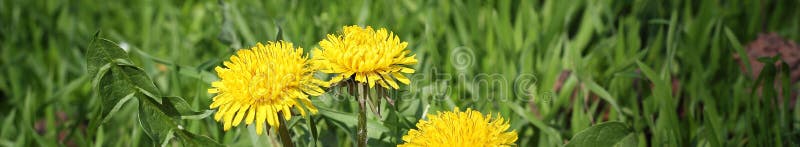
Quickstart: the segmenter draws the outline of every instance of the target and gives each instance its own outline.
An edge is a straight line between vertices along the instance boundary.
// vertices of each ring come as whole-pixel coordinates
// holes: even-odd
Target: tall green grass
[[[142,67],[164,96],[182,96],[195,109],[206,110],[212,96],[205,91],[216,78],[212,69],[230,56],[234,50],[273,40],[280,29],[283,38],[308,50],[313,49],[326,34],[338,31],[341,26],[354,24],[388,28],[410,44],[408,48],[420,59],[410,85],[390,94],[395,103],[380,102],[381,116],[370,113],[368,123],[370,146],[391,146],[403,142],[401,137],[427,113],[470,107],[485,113],[498,114],[510,120],[511,128],[519,132],[518,146],[561,146],[588,128],[613,121],[620,122],[632,132],[621,140],[641,146],[795,146],[800,142],[800,111],[795,103],[778,103],[777,96],[790,97],[785,93],[779,93],[771,79],[783,77],[779,82],[785,90],[797,92],[798,83],[789,83],[781,69],[764,70],[762,77],[752,77],[743,73],[732,55],[744,52],[744,46],[762,32],[776,32],[789,40],[800,41],[800,1],[709,0],[702,1],[682,0],[660,1],[635,0],[445,1],[254,1],[250,0],[186,1],[7,0],[0,3],[0,146],[148,146],[153,144],[141,128],[137,120],[137,102],[123,107],[96,132],[88,132],[89,122],[102,98],[92,89],[92,75],[87,74],[86,53],[95,31],[126,48],[134,63]],[[343,90],[330,89],[328,94],[313,99],[321,113],[306,119],[293,119],[288,122],[298,146],[354,146],[357,105]],[[183,121],[185,129],[232,146],[280,145],[276,134],[257,136],[252,128],[240,127],[224,132],[221,125],[210,118]]]

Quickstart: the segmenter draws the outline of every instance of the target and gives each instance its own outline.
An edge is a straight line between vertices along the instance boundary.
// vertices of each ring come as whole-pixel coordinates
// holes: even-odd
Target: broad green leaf
[[[153,98],[156,102],[161,103],[162,99],[161,98],[161,94],[152,81],[146,74],[143,69],[140,68],[132,65],[128,65],[130,66],[121,66],[123,70],[129,77],[129,79],[132,85],[130,86],[134,86],[137,90],[138,91],[144,94],[149,97]]]
[[[142,69],[132,64],[132,63],[127,53],[123,50],[114,42],[100,38],[96,38],[91,44],[87,54],[87,63],[89,74],[95,76],[94,80],[102,80],[108,74],[104,73],[107,72],[114,67],[120,67],[122,73],[115,74],[116,76],[114,80],[127,80],[129,87],[135,87],[137,91],[139,91],[151,97],[154,97],[157,102],[161,103],[159,90],[155,86],[152,81]],[[99,87],[104,85],[95,85]],[[122,87],[126,85],[118,85]]]
[[[158,144],[162,144],[168,141],[170,136],[172,136],[172,130],[179,128],[179,122],[180,116],[177,110],[173,107],[171,107],[172,103],[169,101],[165,101],[164,104],[159,104],[150,98],[146,97],[139,97],[139,121],[144,131],[150,138],[154,143]]]
[[[139,68],[131,66],[110,66],[109,70],[105,71],[97,83],[102,105],[99,106],[100,111],[90,124],[93,129],[105,122],[119,109],[138,92],[151,97],[159,93],[154,94],[153,92],[157,92],[153,84],[143,71]],[[160,98],[155,100],[160,102]]]
[[[207,117],[213,111],[195,111],[183,98],[177,97],[161,97],[161,94],[144,70],[134,65],[131,61],[126,52],[114,43],[108,40],[96,38],[90,46],[88,53],[87,63],[89,67],[89,73],[94,76],[92,84],[98,89],[101,100],[100,111],[90,124],[91,128],[90,133],[109,118],[129,100],[136,96],[139,101],[139,121],[144,131],[154,143],[164,146],[175,136],[174,131],[178,131],[178,135],[184,138],[191,138],[188,140],[182,139],[183,142],[213,142],[213,140],[203,138],[184,131],[180,125],[180,119],[199,119]]]
[[[566,146],[571,147],[609,147],[617,145],[626,146],[631,145],[629,139],[625,138],[635,138],[634,136],[633,130],[623,123],[619,122],[605,122],[591,127],[584,130],[576,134],[569,142]]]
[[[118,59],[126,60],[130,61],[128,54],[115,43],[111,41],[101,38],[95,38],[90,45],[87,54],[87,67],[89,75],[96,75],[99,69],[106,64]]]
[[[179,129],[179,130],[175,132],[177,139],[181,142],[183,146],[190,147],[196,146],[211,147],[222,147],[223,145],[206,136],[197,135],[192,133],[185,130]]]
[[[97,113],[95,117],[91,119],[90,126],[90,132],[92,132],[100,125],[105,122],[118,110],[129,100],[135,95],[136,91],[131,85],[130,80],[128,80],[128,75],[122,72],[121,68],[114,66],[109,67],[110,70],[104,70],[108,72],[103,73],[104,76],[96,82],[98,87],[101,104],[99,107],[100,112]],[[125,80],[119,80],[121,79],[127,79]]]
[[[99,107],[99,111],[95,117],[91,119],[90,126],[90,133],[109,118],[129,100],[137,93],[141,93],[149,97],[153,97],[156,102],[161,103],[160,93],[152,81],[142,69],[133,65],[128,56],[121,48],[114,43],[108,40],[100,38],[96,38],[91,44],[87,54],[87,62],[89,73],[94,76],[93,81],[93,86],[97,88],[102,103]]]
[[[173,104],[173,106],[180,115],[181,120],[182,119],[201,119],[206,117],[213,113],[213,110],[197,111],[191,107],[191,105],[187,103],[184,99],[180,97],[170,96],[165,96],[167,97],[163,97],[163,99],[169,101],[170,104]]]
[[[164,97],[165,101],[161,104],[156,103],[153,99],[143,96],[138,100],[140,101],[139,110],[139,120],[146,134],[155,142],[162,145],[167,144],[172,137],[177,137],[186,146],[196,146],[201,143],[204,146],[221,146],[215,141],[207,137],[193,134],[193,133],[183,130],[180,121],[181,118],[186,119],[202,119],[210,114],[208,111],[204,112],[193,111],[190,106],[183,98],[177,97]]]

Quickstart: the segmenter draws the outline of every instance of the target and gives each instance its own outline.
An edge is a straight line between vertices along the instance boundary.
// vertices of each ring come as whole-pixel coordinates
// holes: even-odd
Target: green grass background
[[[142,66],[164,94],[184,97],[198,110],[207,110],[212,96],[205,91],[216,78],[212,69],[230,56],[234,50],[251,46],[258,42],[274,41],[280,27],[284,38],[307,50],[313,49],[326,34],[338,32],[344,24],[387,28],[398,35],[418,57],[417,73],[412,75],[412,84],[392,93],[396,105],[380,102],[381,116],[369,114],[370,146],[391,146],[403,142],[401,138],[424,114],[444,110],[473,108],[488,114],[504,116],[519,134],[518,146],[562,146],[578,132],[600,122],[617,121],[627,124],[635,132],[628,138],[642,146],[796,146],[800,141],[800,114],[796,103],[780,102],[774,97],[765,97],[753,92],[760,84],[769,85],[773,81],[759,82],[741,71],[733,56],[761,32],[775,32],[789,40],[800,41],[800,2],[792,0],[669,0],[660,1],[638,0],[432,1],[352,1],[346,0],[312,1],[193,0],[177,1],[143,0],[131,1],[79,0],[3,0],[0,6],[0,146],[149,146],[153,144],[142,131],[137,120],[136,102],[129,102],[92,136],[87,132],[88,122],[100,102],[91,85],[91,75],[87,75],[85,53],[94,33],[128,47],[135,64]],[[357,106],[352,98],[331,88],[329,94],[312,99],[321,110],[320,115],[290,121],[295,143],[301,146],[350,146],[354,145]],[[253,127],[238,127],[227,132],[211,118],[184,121],[184,128],[231,146],[280,145],[275,134],[256,136]],[[789,83],[785,91],[798,91],[796,83]],[[760,89],[765,93],[777,93],[776,89]]]

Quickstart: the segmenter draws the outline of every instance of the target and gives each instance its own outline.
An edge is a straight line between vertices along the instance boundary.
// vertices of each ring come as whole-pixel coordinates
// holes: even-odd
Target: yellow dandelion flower
[[[355,26],[345,26],[342,33],[338,35],[327,34],[327,39],[320,41],[319,45],[323,49],[317,49],[313,50],[314,57],[312,58],[314,65],[319,67],[321,72],[337,74],[328,82],[335,83],[355,76],[355,81],[363,83],[368,83],[371,89],[377,83],[386,88],[390,87],[395,89],[399,88],[395,80],[405,84],[409,84],[410,80],[400,73],[414,73],[415,70],[405,66],[417,64],[417,60],[414,55],[408,56],[411,50],[406,50],[407,42],[401,42],[397,36],[383,28],[376,31],[369,27],[364,28]]]
[[[398,146],[418,147],[417,146],[431,147],[452,146],[474,146],[478,147],[499,146],[512,146],[517,139],[517,131],[505,132],[511,126],[503,118],[498,116],[496,119],[491,119],[490,115],[483,116],[480,112],[468,108],[466,111],[462,112],[456,107],[455,111],[439,112],[435,115],[429,116],[427,120],[421,120],[416,124],[417,128],[409,131],[407,135],[401,137],[405,143]]]
[[[294,48],[291,43],[281,41],[277,42],[269,42],[265,45],[259,43],[254,47],[237,51],[236,55],[230,57],[230,61],[223,62],[225,67],[215,67],[216,72],[221,80],[212,83],[212,88],[208,89],[208,93],[217,93],[210,108],[219,108],[213,119],[224,123],[224,130],[228,130],[233,126],[238,126],[243,120],[248,125],[256,121],[257,134],[262,134],[265,120],[270,126],[277,127],[280,123],[279,119],[291,119],[291,108],[296,107],[302,116],[306,115],[305,110],[299,106],[304,106],[313,114],[317,113],[317,109],[312,104],[308,97],[321,95],[324,91],[321,87],[327,87],[328,83],[312,77],[315,70],[310,65],[308,58],[303,55],[303,48]],[[279,113],[283,113],[284,118],[278,118]]]

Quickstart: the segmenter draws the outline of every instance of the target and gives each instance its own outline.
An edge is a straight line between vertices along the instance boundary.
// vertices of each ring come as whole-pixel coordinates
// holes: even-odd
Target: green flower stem
[[[368,140],[367,136],[366,109],[366,101],[368,98],[368,89],[367,89],[365,84],[361,83],[357,83],[358,91],[358,97],[357,97],[359,104],[358,128],[357,130],[358,138],[357,142],[358,146],[359,147],[366,147],[367,145]]]
[[[283,119],[285,117],[281,114],[283,113],[278,113],[279,116],[278,117],[281,122],[280,123],[278,129],[278,134],[284,147],[294,147],[294,145],[291,138],[291,134],[289,132],[287,126],[287,121]]]

